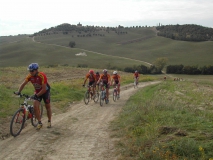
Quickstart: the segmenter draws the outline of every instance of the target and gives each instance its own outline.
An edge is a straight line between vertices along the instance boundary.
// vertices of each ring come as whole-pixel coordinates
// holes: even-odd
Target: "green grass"
[[[35,43],[30,39],[29,38],[22,41],[16,43],[8,44],[7,44],[0,46],[1,51],[0,54],[0,66],[6,67],[7,66],[26,66],[33,62],[38,62],[40,66],[41,65],[61,65],[78,66],[79,64],[83,64],[93,68],[105,68],[110,65],[115,68],[120,69],[118,68],[123,68],[128,66],[132,67],[134,65],[141,65],[141,62],[137,62],[132,60],[128,60],[121,58],[110,57],[108,56],[96,54],[91,52],[83,51],[84,50],[74,48],[74,49],[69,48],[65,48],[58,46]],[[79,53],[81,52],[86,52],[87,56],[76,56],[75,54]]]
[[[212,154],[213,145],[212,141],[213,135],[212,131],[213,125],[213,110],[212,106],[213,94],[213,83],[200,82],[198,88],[195,84],[188,81],[167,81],[160,84],[147,87],[141,90],[130,98],[119,117],[112,123],[111,127],[113,131],[112,136],[120,139],[117,144],[118,152],[122,153],[121,159],[179,159],[208,159],[213,158],[213,152]]]

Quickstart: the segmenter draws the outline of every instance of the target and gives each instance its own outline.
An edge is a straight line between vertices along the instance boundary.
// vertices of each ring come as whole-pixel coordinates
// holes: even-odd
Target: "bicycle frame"
[[[101,85],[100,98],[100,107],[101,105],[102,107],[104,100],[106,104],[106,93],[107,95],[106,90],[106,86],[105,85]]]
[[[115,85],[113,91],[113,101],[116,102],[114,101],[118,100],[118,89],[117,85]]]
[[[15,112],[12,118],[10,125],[10,131],[11,135],[15,137],[20,134],[20,133],[24,127],[25,122],[29,119],[31,120],[31,124],[35,127],[37,126],[38,122],[36,118],[34,113],[34,109],[33,105],[29,105],[27,102],[33,100],[27,95],[22,94],[24,95],[19,95],[20,97],[24,97],[24,102],[21,104],[20,105],[19,109]],[[40,116],[42,116],[43,110],[43,108],[41,104],[40,106]]]
[[[88,87],[87,91],[85,92],[84,99],[85,104],[87,105],[92,98],[94,98],[94,102],[97,102],[98,101],[99,93],[96,92],[96,90],[93,96],[93,86],[89,86],[88,84],[87,88]]]
[[[134,78],[134,88],[138,87],[138,79],[136,78]]]

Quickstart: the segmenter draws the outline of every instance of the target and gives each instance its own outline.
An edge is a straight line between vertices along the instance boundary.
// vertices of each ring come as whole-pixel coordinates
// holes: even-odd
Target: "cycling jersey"
[[[134,73],[134,77],[137,78],[139,77],[139,73]]]
[[[99,74],[96,74],[96,80],[99,80],[100,76]]]
[[[113,75],[112,78],[115,82],[117,85],[119,82],[120,76],[118,75]]]
[[[106,84],[106,83],[110,82],[110,75],[109,74],[105,75],[103,73],[100,77],[100,80],[102,80],[102,82]]]
[[[87,79],[89,78],[89,82],[95,82],[96,81],[96,77],[95,74],[92,74],[92,76],[89,72],[86,76],[86,80]]]
[[[32,76],[31,74],[28,74],[25,80],[28,82],[29,82],[30,80],[33,85],[35,89],[35,92],[38,93],[42,90],[42,84],[46,84],[46,91],[50,89],[50,85],[48,84],[46,75],[42,72],[38,72],[36,76]]]

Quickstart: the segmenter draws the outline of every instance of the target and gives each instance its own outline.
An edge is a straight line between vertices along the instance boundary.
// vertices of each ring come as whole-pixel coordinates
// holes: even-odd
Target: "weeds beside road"
[[[117,137],[119,140],[117,146],[122,154],[121,159],[153,159],[157,160],[164,159],[209,159],[213,158],[213,141],[212,143],[213,134],[213,83],[197,83],[186,81],[164,81],[163,83],[153,86],[149,86],[140,91],[130,98],[119,117],[113,122],[112,126],[113,132],[112,137]]]

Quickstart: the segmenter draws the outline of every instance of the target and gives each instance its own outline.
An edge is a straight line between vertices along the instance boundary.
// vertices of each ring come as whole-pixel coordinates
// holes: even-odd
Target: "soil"
[[[15,137],[15,138],[9,135],[9,124],[2,129],[8,132],[0,141],[0,159],[11,159],[9,160],[17,159],[38,160],[42,159],[49,160],[57,160],[61,159],[66,160],[114,160],[119,158],[119,156],[116,152],[115,146],[114,146],[116,139],[110,137],[110,133],[109,124],[119,113],[131,95],[132,95],[140,89],[148,85],[154,84],[160,82],[145,82],[139,84],[138,88],[134,89],[133,84],[121,87],[121,97],[118,101],[114,102],[111,96],[109,104],[105,104],[101,107],[99,103],[91,102],[86,106],[83,101],[77,102],[70,105],[68,111],[65,113],[54,113],[52,119],[52,128],[46,128],[47,124],[47,119],[45,114],[42,120],[43,124],[42,130],[38,131],[28,121],[26,127],[22,131],[19,136]]]

